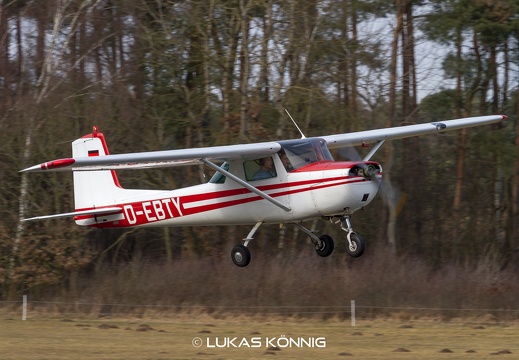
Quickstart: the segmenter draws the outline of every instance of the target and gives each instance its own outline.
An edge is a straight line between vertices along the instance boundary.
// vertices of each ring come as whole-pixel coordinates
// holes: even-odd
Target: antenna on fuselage
[[[305,136],[295,121],[290,114],[286,108],[284,109],[285,111],[288,115],[298,130],[302,136],[301,138],[303,139],[307,138]]]

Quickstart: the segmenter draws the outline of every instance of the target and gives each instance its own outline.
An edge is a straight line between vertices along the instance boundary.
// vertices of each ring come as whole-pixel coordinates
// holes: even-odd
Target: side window
[[[293,171],[294,169],[293,165],[291,163],[289,158],[284,149],[283,149],[278,152],[278,156],[280,157],[281,162],[285,168],[286,171],[289,172]]]
[[[243,162],[246,179],[248,181],[252,181],[266,179],[276,177],[277,173],[275,169],[274,162],[272,157],[266,157],[258,159]]]
[[[209,181],[209,183],[215,183],[222,184],[225,182],[226,178],[223,174],[219,172],[215,172],[215,173],[211,178]],[[221,165],[221,168],[227,171],[229,170],[229,164],[226,162]]]

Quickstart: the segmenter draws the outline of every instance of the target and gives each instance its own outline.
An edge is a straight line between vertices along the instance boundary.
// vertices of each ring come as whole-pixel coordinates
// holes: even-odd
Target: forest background
[[[518,134],[519,0],[393,0],[182,0],[68,0],[46,1],[0,0],[0,299],[11,299],[30,292],[32,299],[58,299],[90,303],[158,304],[232,307],[245,302],[250,306],[321,304],[334,307],[356,298],[375,306],[445,306],[514,309],[519,291],[517,283],[519,252],[519,139]],[[169,228],[107,231],[80,228],[67,219],[20,223],[26,217],[72,211],[73,191],[70,173],[18,174],[19,169],[47,160],[70,156],[70,142],[97,126],[105,133],[111,153],[175,149],[296,138],[298,133],[283,111],[287,108],[308,137],[488,114],[507,114],[507,123],[437,136],[426,136],[385,144],[373,159],[383,164],[386,190],[368,208],[352,217],[355,228],[367,241],[366,255],[356,260],[344,255],[344,232],[320,220],[317,227],[338,241],[335,253],[327,260],[316,257],[304,234],[291,227],[264,226],[251,245],[254,260],[245,270],[231,264],[230,249],[251,230],[246,227]],[[126,171],[119,174],[123,187],[172,189],[204,182],[212,173],[206,168],[181,167],[162,170]],[[323,303],[322,293],[335,295]],[[436,56],[423,57],[425,48]],[[433,79],[445,79],[441,88]]]

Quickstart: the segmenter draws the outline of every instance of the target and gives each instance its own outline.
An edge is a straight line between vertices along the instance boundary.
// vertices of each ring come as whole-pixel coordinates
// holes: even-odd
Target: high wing
[[[121,154],[91,157],[66,158],[50,161],[21,170],[21,172],[55,171],[70,170],[103,170],[136,169],[159,167],[166,167],[199,164],[205,164],[209,161],[224,161],[236,159],[255,158],[267,156],[281,150],[281,145],[275,142],[258,143],[197,148]],[[319,136],[325,140],[330,149],[342,147],[348,147],[374,143],[381,145],[384,141],[442,132],[483,125],[501,122],[506,119],[506,115],[492,115],[467,118],[388,128],[333,135]]]
[[[264,157],[277,152],[282,148],[278,142],[265,142],[260,143],[233,145],[187,149],[156,151],[110,155],[95,157],[84,157],[60,159],[50,161],[21,170],[23,172],[55,171],[76,170],[108,170],[131,169],[154,168],[187,165],[204,164],[204,161],[226,161],[236,159],[255,158]]]
[[[501,122],[506,119],[506,115],[492,115],[486,116],[473,117],[442,121],[420,124],[380,129],[363,131],[351,133],[323,136],[319,137],[326,141],[329,149],[335,148],[356,146],[390,140],[399,139],[427,134],[436,133],[460,129]]]

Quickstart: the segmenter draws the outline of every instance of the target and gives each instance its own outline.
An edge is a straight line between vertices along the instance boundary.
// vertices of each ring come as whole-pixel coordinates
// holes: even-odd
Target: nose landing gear
[[[365,243],[362,237],[353,231],[351,224],[350,217],[349,215],[345,215],[340,218],[341,225],[341,229],[347,232],[347,248],[346,250],[349,255],[353,257],[360,257],[364,253],[365,247]]]

